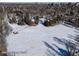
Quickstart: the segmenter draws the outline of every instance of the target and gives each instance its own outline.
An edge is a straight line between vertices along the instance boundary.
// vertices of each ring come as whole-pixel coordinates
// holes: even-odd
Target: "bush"
[[[27,11],[24,16],[22,17],[24,17],[23,21],[27,24],[29,23],[29,13]]]
[[[61,18],[58,14],[57,16],[53,18],[53,19],[55,23],[60,21],[61,19]]]
[[[35,20],[35,24],[38,24],[39,22],[39,16],[35,16],[34,18]]]
[[[53,20],[45,20],[44,23],[45,26],[53,26],[51,25],[55,24]]]
[[[19,19],[18,23],[16,24],[21,25],[25,25],[25,21],[24,23],[23,19]]]

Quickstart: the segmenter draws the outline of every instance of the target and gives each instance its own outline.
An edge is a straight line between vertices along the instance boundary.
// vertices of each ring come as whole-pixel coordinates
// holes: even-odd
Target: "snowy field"
[[[63,40],[65,39],[69,41],[69,40],[72,41],[74,40],[69,38],[68,37],[69,34],[74,35],[75,34],[74,30],[75,32],[75,29],[70,27],[65,26],[61,24],[59,24],[55,26],[50,27],[46,27],[41,24],[39,24],[36,26],[30,26],[30,27],[26,25],[22,26],[20,26],[16,24],[10,24],[10,25],[13,29],[13,31],[9,34],[10,35],[6,37],[7,43],[8,56],[9,55],[16,55],[20,56],[18,55],[25,56],[29,56],[27,55],[32,56],[44,56],[51,55],[48,51],[52,51],[54,53],[52,55],[59,55],[57,53],[53,51],[49,48],[48,47],[47,48],[48,44],[52,46],[52,44],[53,44],[65,50],[66,50],[66,46],[65,48],[64,44],[60,43],[57,43],[55,39],[54,41],[54,38],[59,38]],[[54,45],[53,47],[57,50],[57,49]],[[14,32],[17,32],[17,34],[12,33]]]

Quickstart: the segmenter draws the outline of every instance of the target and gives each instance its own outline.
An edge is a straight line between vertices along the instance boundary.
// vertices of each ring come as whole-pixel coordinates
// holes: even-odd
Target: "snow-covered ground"
[[[46,42],[50,44],[51,46],[52,44],[52,43],[57,45],[59,47],[66,50],[66,47],[64,45],[60,44],[59,44],[54,40],[52,39],[55,37],[60,38],[64,38],[68,40],[71,40],[72,42],[72,39],[68,38],[69,33],[70,34],[74,35],[76,33],[74,31],[76,30],[73,28],[68,27],[61,24],[59,24],[55,26],[50,27],[46,27],[41,24],[39,24],[36,26],[30,26],[30,27],[26,25],[22,26],[20,26],[16,24],[10,24],[10,25],[13,29],[13,31],[9,34],[10,35],[6,37],[7,42],[7,46],[8,54],[11,55],[22,55],[26,56],[24,55],[29,56],[27,55],[31,56],[35,56],[33,55],[38,56],[44,56],[48,55],[48,51],[47,50],[49,49],[45,44],[44,42]],[[16,34],[12,33],[14,32],[19,32]],[[54,53],[56,54],[54,55],[59,55],[57,53],[53,52]]]

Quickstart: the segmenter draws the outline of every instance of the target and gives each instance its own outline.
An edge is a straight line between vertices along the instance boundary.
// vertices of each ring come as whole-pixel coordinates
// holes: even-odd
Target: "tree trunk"
[[[4,27],[3,22],[4,18],[3,20],[4,16],[2,14],[1,12],[0,17],[0,56],[8,55],[5,53],[3,53],[7,51],[5,41],[5,39],[3,35],[3,25]]]

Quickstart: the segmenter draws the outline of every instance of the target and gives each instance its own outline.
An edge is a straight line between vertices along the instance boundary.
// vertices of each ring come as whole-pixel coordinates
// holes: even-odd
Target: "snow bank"
[[[10,36],[6,37],[6,38],[8,46],[7,47],[8,52],[13,52],[15,56],[16,55],[28,55],[32,56],[30,55],[34,56],[35,54],[35,56],[39,55],[40,56],[44,56],[49,55],[47,53],[49,52],[46,50],[50,49],[43,43],[45,42],[50,43],[48,44],[52,45],[52,43],[57,45],[57,46],[61,48],[66,49],[64,45],[59,44],[54,40],[52,39],[55,37],[68,39],[66,40],[73,40],[68,38],[68,34],[74,34],[75,32],[74,31],[75,29],[74,28],[70,28],[65,26],[61,24],[54,26],[50,27],[46,27],[41,24],[38,25],[34,27],[34,26],[29,27],[25,26],[19,26],[15,24],[11,25],[10,23],[10,25],[13,29],[14,33],[15,31],[19,33],[17,34],[13,34],[13,32],[8,35]],[[57,55],[59,54],[54,53]]]

